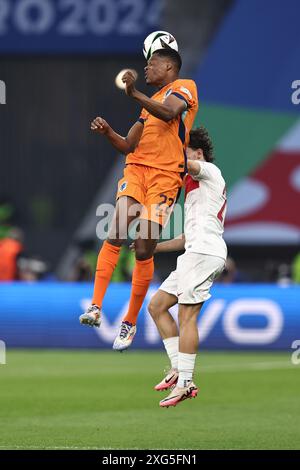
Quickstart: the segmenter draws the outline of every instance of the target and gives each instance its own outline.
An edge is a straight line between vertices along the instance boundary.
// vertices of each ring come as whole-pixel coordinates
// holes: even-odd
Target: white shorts
[[[216,279],[223,270],[225,266],[225,260],[219,257],[198,253],[186,252],[177,258],[177,267],[162,284],[159,289],[177,297],[179,304],[194,304],[201,303],[209,299],[211,296],[209,292],[214,280]]]

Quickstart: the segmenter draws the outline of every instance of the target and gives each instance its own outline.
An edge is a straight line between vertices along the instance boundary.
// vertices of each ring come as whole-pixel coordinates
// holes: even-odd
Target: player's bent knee
[[[159,317],[167,308],[161,300],[160,295],[158,294],[156,294],[151,300],[148,306],[148,310],[152,318],[155,319]]]
[[[136,259],[140,261],[144,261],[151,258],[153,255],[153,251],[152,247],[151,249],[143,247],[136,247],[135,251]]]
[[[152,298],[148,306],[148,310],[150,314],[154,320],[158,318],[166,312],[168,312],[169,308],[177,303],[177,301],[176,297],[170,299],[170,295],[159,290]]]
[[[159,303],[153,298],[150,302],[148,306],[148,310],[150,314],[153,319],[157,318],[159,316],[159,312],[160,308],[159,307]]]
[[[126,241],[127,240],[117,239],[113,239],[109,238],[108,237],[107,242],[110,244],[117,247],[121,247]]]

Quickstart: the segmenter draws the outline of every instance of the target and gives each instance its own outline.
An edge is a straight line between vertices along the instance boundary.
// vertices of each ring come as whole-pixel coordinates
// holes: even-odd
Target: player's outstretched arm
[[[129,153],[134,151],[139,142],[142,135],[143,129],[143,124],[140,122],[136,122],[129,131],[127,136],[123,137],[116,133],[106,121],[102,117],[98,117],[92,121],[91,126],[91,130],[105,136],[110,142],[117,151],[125,155]]]
[[[154,253],[169,252],[180,251],[184,250],[185,241],[185,237],[184,234],[180,235],[174,239],[162,242],[157,244],[156,248]]]
[[[186,110],[187,105],[185,101],[181,99],[174,95],[170,95],[163,103],[158,102],[148,97],[144,94],[135,88],[136,76],[131,71],[127,71],[123,76],[122,81],[127,85],[125,90],[127,95],[133,98],[144,108],[152,115],[166,122],[167,122],[175,118],[184,111]]]
[[[166,99],[164,103],[160,103],[148,97],[137,90],[136,94],[135,99],[144,108],[151,114],[156,117],[166,122],[170,121],[174,119],[179,115],[186,110],[186,102],[175,96],[171,95]]]
[[[169,252],[180,251],[184,250],[185,240],[185,235],[182,233],[177,237],[171,240],[165,241],[157,244],[154,253]],[[131,251],[135,252],[135,244],[133,241],[130,246]]]

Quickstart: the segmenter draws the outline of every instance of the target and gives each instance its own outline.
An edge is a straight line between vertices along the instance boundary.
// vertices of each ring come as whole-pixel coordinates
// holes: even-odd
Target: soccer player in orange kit
[[[103,299],[119,257],[121,247],[128,237],[128,228],[133,221],[139,219],[139,234],[135,241],[135,250],[136,262],[132,278],[132,288],[128,312],[125,316],[113,346],[117,350],[123,350],[129,347],[135,335],[137,317],[145,297],[154,272],[153,254],[162,228],[167,222],[182,185],[182,181],[186,168],[185,150],[189,141],[189,136],[198,108],[197,88],[194,81],[178,78],[182,62],[179,53],[171,49],[163,49],[154,51],[145,68],[146,84],[156,86],[159,90],[150,98],[135,88],[136,77],[133,72],[127,70],[122,79],[126,86],[126,94],[143,106],[139,120],[131,128],[126,137],[119,136],[102,117],[97,117],[90,126],[93,131],[105,136],[118,151],[126,155],[126,163],[123,177],[118,184],[116,209],[108,238],[103,244],[98,257],[92,304],[80,318],[82,324],[99,327],[101,322],[101,313]],[[137,210],[133,211],[133,205]]]

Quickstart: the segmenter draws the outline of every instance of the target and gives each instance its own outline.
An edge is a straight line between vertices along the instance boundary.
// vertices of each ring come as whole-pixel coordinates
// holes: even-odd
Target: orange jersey
[[[184,172],[185,168],[185,150],[189,141],[189,133],[192,128],[194,120],[198,110],[198,103],[197,88],[195,82],[191,80],[178,79],[161,89],[151,97],[157,101],[163,103],[167,97],[172,94],[185,101],[188,106],[185,111],[174,119],[168,122],[166,122],[151,115],[147,110],[143,109],[139,119],[144,125],[144,129],[139,143],[134,152],[127,155],[126,164],[131,163],[144,165],[164,170],[179,172]]]

